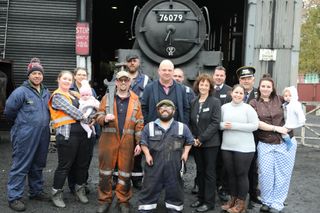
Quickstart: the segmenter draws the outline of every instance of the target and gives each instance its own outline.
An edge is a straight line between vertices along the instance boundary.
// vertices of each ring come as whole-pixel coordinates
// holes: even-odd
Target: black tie
[[[218,85],[215,89],[216,91],[220,91],[220,87]]]
[[[245,95],[243,100],[246,104],[249,96],[249,93],[247,92],[245,92]]]

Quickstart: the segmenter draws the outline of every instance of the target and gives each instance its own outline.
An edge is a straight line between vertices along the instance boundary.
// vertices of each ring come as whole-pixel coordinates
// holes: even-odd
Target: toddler
[[[89,118],[89,123],[91,119],[92,121],[92,116],[96,113],[99,108],[100,102],[93,96],[91,87],[90,86],[88,81],[86,80],[82,80],[81,82],[81,86],[79,90],[80,94],[79,106],[79,110],[83,113],[86,118]],[[87,133],[88,138],[91,138],[92,133],[96,135],[94,126],[91,126],[86,123],[82,122],[81,121],[81,125]]]
[[[285,127],[290,130],[301,127],[305,124],[305,119],[306,121],[305,115],[303,111],[301,103],[298,100],[298,94],[297,89],[293,86],[289,86],[291,87],[286,87],[283,91],[283,97],[285,101],[283,105],[284,111],[285,123],[284,127]],[[284,141],[287,145],[287,150],[290,150],[291,146],[293,145],[290,138],[288,134],[283,134],[282,137]]]

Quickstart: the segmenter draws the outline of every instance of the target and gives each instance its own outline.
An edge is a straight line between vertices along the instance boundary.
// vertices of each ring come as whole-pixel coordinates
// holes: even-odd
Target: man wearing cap
[[[9,207],[15,211],[26,211],[25,203],[22,200],[26,177],[28,178],[29,192],[29,199],[47,201],[51,198],[47,194],[43,192],[43,176],[42,171],[46,164],[50,134],[49,124],[50,120],[48,105],[50,94],[48,90],[42,83],[44,70],[38,58],[33,58],[27,68],[28,80],[24,81],[22,85],[13,91],[7,100],[4,112],[6,118],[14,123],[11,129],[11,139],[13,151],[12,158],[12,164],[8,179],[7,191]]]
[[[242,66],[244,67],[240,67],[236,72],[237,75],[239,80],[239,84],[243,86],[245,89],[245,94],[244,101],[245,103],[249,103],[252,99],[256,98],[257,93],[257,89],[255,88],[254,87],[255,78],[254,77],[255,69],[254,67],[246,66]]]
[[[151,82],[151,80],[147,75],[143,74],[140,68],[140,59],[138,55],[136,54],[129,54],[126,58],[127,63],[127,67],[129,75],[131,79],[131,85],[130,87],[133,92],[141,98],[143,91],[147,84]]]
[[[107,212],[112,202],[112,174],[117,165],[118,171],[118,181],[115,190],[115,194],[118,199],[118,205],[121,213],[129,213],[129,201],[132,196],[131,181],[130,179],[133,166],[133,162],[134,156],[140,154],[141,150],[139,143],[142,129],[143,129],[143,118],[139,98],[134,92],[129,91],[130,85],[130,78],[128,72],[124,71],[121,71],[116,74],[115,85],[116,83],[116,93],[113,101],[113,105],[114,106],[109,106],[110,100],[108,100],[109,96],[105,95],[101,100],[99,112],[96,120],[100,124],[102,131],[99,143],[99,178],[98,196],[99,206],[97,210],[98,213]],[[108,107],[113,107],[114,114],[110,114],[108,111]]]
[[[146,75],[141,72],[140,67],[140,59],[138,55],[136,54],[128,54],[126,58],[128,72],[131,79],[131,84],[130,89],[140,98],[142,97],[144,89],[145,88],[147,84],[151,82],[150,78]],[[142,155],[136,155],[134,161],[134,165],[131,178],[133,185],[136,189],[140,190],[142,186],[142,182],[143,174],[141,163],[142,157]]]
[[[243,86],[245,89],[244,102],[248,104],[251,100],[256,98],[257,94],[257,90],[254,86],[255,79],[254,76],[255,72],[255,68],[250,66],[244,66],[239,68],[236,72],[237,75],[239,80],[239,84]],[[258,187],[258,176],[257,155],[257,151],[256,151],[253,159],[250,166],[249,173],[249,203],[248,208],[259,207],[262,205],[259,195],[260,195],[260,191]],[[258,141],[257,141],[255,137],[256,146]]]
[[[165,189],[165,197],[164,199],[167,212],[182,212],[184,199],[183,182],[182,177],[184,164],[188,158],[188,154],[194,142],[194,139],[188,127],[184,124],[174,120],[175,106],[171,100],[165,99],[156,104],[156,108],[158,116],[156,120],[148,123],[143,130],[140,143],[146,159],[145,172],[142,189],[139,194],[138,203],[138,212],[153,212],[157,207],[157,203],[161,193],[162,189]]]
[[[190,105],[188,103],[188,98],[185,90],[183,86],[175,81],[174,82],[173,77],[174,65],[171,60],[165,59],[160,64],[158,69],[159,79],[148,84],[145,89],[143,95],[141,99],[141,103],[144,119],[145,124],[149,122],[153,121],[157,118],[157,114],[156,105],[160,100],[167,99],[171,100],[175,104],[176,108],[174,116],[175,120],[188,124],[189,122]]]

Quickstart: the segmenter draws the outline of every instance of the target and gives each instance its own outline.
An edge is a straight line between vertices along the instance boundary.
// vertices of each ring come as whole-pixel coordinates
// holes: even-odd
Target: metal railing
[[[301,136],[296,136],[296,138],[299,138],[303,146],[315,148],[320,148],[320,143],[319,144],[310,144],[305,140],[319,140],[319,143],[320,141],[320,133],[314,128],[320,128],[320,122],[316,123],[305,123],[305,124],[301,129]],[[315,112],[319,110],[320,110],[320,102],[303,102],[305,114],[307,115]],[[315,108],[310,111],[306,113],[306,105],[311,105],[316,106]],[[314,136],[306,136],[306,130],[310,131]]]

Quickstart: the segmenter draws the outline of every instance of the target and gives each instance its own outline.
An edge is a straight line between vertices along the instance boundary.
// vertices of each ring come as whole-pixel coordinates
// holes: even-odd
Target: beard
[[[169,121],[173,118],[174,114],[174,113],[175,112],[169,113],[166,111],[168,114],[163,114],[159,113],[159,110],[157,113],[158,117],[160,120],[165,122]]]

